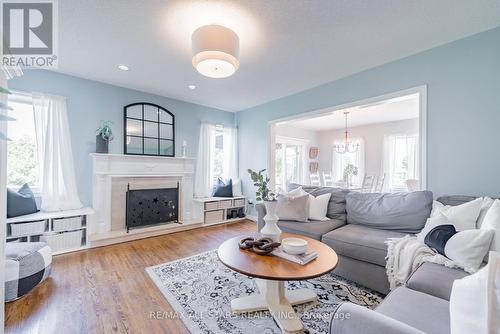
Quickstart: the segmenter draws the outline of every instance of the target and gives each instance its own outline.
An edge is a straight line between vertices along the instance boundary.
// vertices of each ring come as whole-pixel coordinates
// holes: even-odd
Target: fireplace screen
[[[144,189],[131,190],[129,185],[127,192],[126,199],[126,222],[127,232],[133,228],[169,223],[179,223],[178,218],[179,208],[179,184],[176,188]]]

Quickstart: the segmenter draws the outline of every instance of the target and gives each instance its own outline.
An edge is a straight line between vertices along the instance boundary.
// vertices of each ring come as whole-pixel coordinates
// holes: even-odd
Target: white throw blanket
[[[433,250],[426,245],[418,241],[416,237],[408,235],[401,238],[391,238],[387,240],[388,250],[386,269],[390,285],[391,291],[400,285],[404,284],[413,271],[424,262],[430,262],[440,264],[452,268],[456,267],[455,263],[451,260]]]

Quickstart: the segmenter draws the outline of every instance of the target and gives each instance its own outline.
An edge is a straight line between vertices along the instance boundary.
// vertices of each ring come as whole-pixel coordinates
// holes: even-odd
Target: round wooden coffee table
[[[281,238],[292,237],[301,238],[308,241],[308,250],[314,250],[319,254],[316,259],[305,265],[301,265],[278,257],[258,255],[250,251],[238,249],[239,240],[249,235],[235,237],[224,242],[218,249],[219,260],[228,267],[247,276],[255,277],[260,294],[238,298],[231,301],[231,308],[234,313],[254,312],[264,310],[269,310],[283,332],[288,333],[301,332],[305,328],[291,306],[313,301],[318,298],[314,291],[308,289],[284,290],[284,281],[297,280],[305,280],[321,276],[331,271],[336,267],[338,260],[337,254],[328,246],[316,240],[299,235],[283,233]]]

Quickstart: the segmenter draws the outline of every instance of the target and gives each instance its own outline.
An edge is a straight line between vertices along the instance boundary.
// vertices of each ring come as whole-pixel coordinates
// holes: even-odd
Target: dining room
[[[292,183],[316,186],[339,187],[364,192],[390,192],[413,191],[425,189],[425,139],[422,135],[425,131],[425,108],[423,102],[425,98],[425,90],[415,89],[366,100],[336,108],[323,110],[305,114],[270,124],[271,143],[269,171],[276,190],[283,191]]]

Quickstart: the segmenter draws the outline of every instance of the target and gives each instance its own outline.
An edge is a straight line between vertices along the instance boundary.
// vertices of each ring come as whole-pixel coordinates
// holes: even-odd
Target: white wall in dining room
[[[309,182],[309,178],[310,174],[309,169],[309,161],[318,161],[318,159],[314,160],[309,160],[309,151],[310,147],[317,147],[319,143],[318,138],[319,132],[298,128],[284,124],[276,126],[276,135],[279,136],[301,140],[306,142],[304,156],[304,166],[303,164],[305,182]]]
[[[367,125],[349,128],[349,138],[356,138],[363,137],[365,145],[365,173],[377,175],[382,173],[382,167],[384,140],[385,136],[393,134],[418,134],[419,130],[418,118],[405,120]],[[341,140],[344,136],[344,129],[322,131],[317,133],[318,142],[318,146],[320,150],[319,161],[319,167],[320,171],[326,171],[330,172],[332,168],[333,142],[336,140]]]

